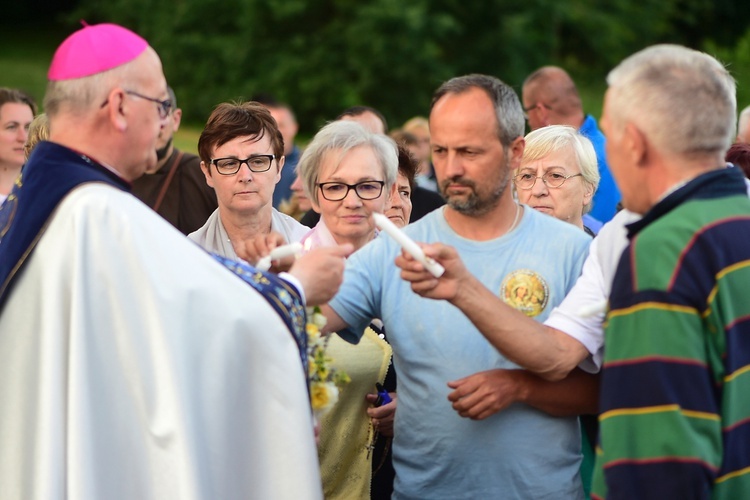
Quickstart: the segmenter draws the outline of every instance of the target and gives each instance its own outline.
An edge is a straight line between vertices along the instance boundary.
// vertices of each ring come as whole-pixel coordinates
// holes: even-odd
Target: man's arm
[[[578,369],[573,370],[569,375],[559,382],[551,382],[525,370],[514,370],[496,369],[477,373],[456,381],[451,382],[447,385],[455,390],[447,397],[453,404],[453,408],[463,417],[479,420],[486,418],[517,402],[521,402],[557,417],[575,416],[583,414],[595,414],[598,410],[599,376],[586,373]]]
[[[335,247],[321,248],[313,250],[296,259],[289,272],[294,277],[303,285],[307,305],[319,305],[327,303],[337,292],[343,281],[345,259],[352,251],[352,246],[348,244]]]
[[[466,269],[455,250],[442,244],[424,245],[425,253],[439,262],[447,270],[440,279],[435,278],[418,262],[407,255],[401,254],[396,259],[396,265],[402,269],[401,278],[411,283],[412,290],[423,297],[446,300],[461,310],[488,340],[496,348],[508,359],[551,381],[561,380],[590,354],[580,341],[560,331],[541,324],[509,306],[490,291]]]
[[[322,331],[323,334],[330,334],[330,333],[345,329],[349,326],[328,304],[320,306],[321,314],[326,317],[327,321],[325,326]]]

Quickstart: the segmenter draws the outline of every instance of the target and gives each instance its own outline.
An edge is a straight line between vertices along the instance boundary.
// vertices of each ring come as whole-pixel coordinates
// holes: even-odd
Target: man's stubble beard
[[[510,170],[508,166],[509,162],[506,154],[503,167],[504,175],[499,184],[484,198],[480,198],[475,181],[459,178],[448,179],[441,182],[439,186],[440,193],[450,207],[463,215],[478,217],[490,212],[496,208],[510,181]],[[471,193],[465,198],[449,197],[446,193],[448,184],[457,184],[471,188]]]

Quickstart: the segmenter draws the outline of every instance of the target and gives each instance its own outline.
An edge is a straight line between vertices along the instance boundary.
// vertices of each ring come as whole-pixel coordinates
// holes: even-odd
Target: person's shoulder
[[[591,114],[585,116],[584,122],[582,124],[579,130],[580,133],[587,137],[591,134],[593,135],[598,134],[602,134],[598,126],[596,118]]]
[[[556,218],[533,209],[527,205],[524,205],[524,211],[528,213],[528,216],[535,231],[552,231],[548,233],[540,233],[540,237],[544,234],[548,237],[557,237],[558,235],[575,239],[580,239],[584,241],[590,241],[591,237],[586,234],[582,229],[572,224],[560,220]]]
[[[581,134],[589,139],[593,144],[598,153],[600,148],[603,147],[605,141],[605,137],[597,125],[597,120],[591,115],[587,115],[579,130]]]
[[[626,209],[623,209],[618,212],[615,215],[611,220],[604,224],[598,233],[598,239],[614,231],[622,231],[628,225],[641,219],[641,216]]]
[[[440,228],[441,223],[444,219],[442,206],[434,208],[434,210],[426,214],[421,218],[407,225],[403,230],[412,237],[418,237],[421,235],[425,235]]]
[[[701,246],[705,251],[712,245],[745,245],[745,242],[737,239],[737,234],[750,229],[750,200],[744,196],[731,198],[695,198],[682,203],[644,226],[636,235],[637,246],[642,249],[649,247],[655,250],[664,245],[684,247],[690,245],[692,252],[697,249],[694,243],[698,239],[705,243]]]
[[[132,204],[139,205],[143,205],[143,203],[128,192],[102,182],[89,182],[81,184],[69,192],[65,199],[75,199],[80,202],[103,202],[112,205],[128,205]]]
[[[300,241],[312,230],[310,228],[302,224],[294,218],[281,212],[274,208],[272,208],[272,224],[276,226],[282,226],[286,234],[287,232],[288,238],[290,243]]]
[[[200,158],[198,155],[188,152],[180,150],[175,147],[174,152],[175,155],[182,154],[181,161],[182,163],[191,162],[196,162],[200,163]]]
[[[194,154],[186,152],[182,152],[176,149],[174,150],[176,154],[182,153],[182,156],[180,160],[180,166],[184,169],[186,168],[190,170],[200,172],[203,176],[200,166],[201,161],[200,157]]]
[[[200,227],[187,235],[187,238],[197,243],[202,246],[206,246],[205,245],[206,238],[209,231],[209,227],[219,218],[218,211],[220,209],[216,208],[209,216],[204,224]]]
[[[441,195],[434,191],[425,188],[420,186],[415,186],[414,190],[412,193],[412,201],[414,202],[415,199],[422,203],[426,205],[431,204],[436,208],[445,204],[446,203],[444,199]]]
[[[428,189],[416,185],[415,188],[411,195],[412,209],[411,220],[415,222],[421,219],[431,212],[445,205],[445,200],[437,193]]]
[[[523,238],[549,243],[543,247],[557,258],[568,259],[572,258],[576,260],[582,258],[588,254],[588,250],[593,240],[584,230],[569,223],[561,221],[551,216],[539,212],[525,205],[528,215],[524,217]]]
[[[300,220],[301,224],[309,228],[314,228],[320,220],[320,214],[316,212],[312,209],[309,209],[303,216]]]
[[[141,201],[132,194],[107,184],[99,182],[93,182],[80,185],[71,191],[62,202],[71,209],[86,214],[91,215],[95,218],[107,218],[112,221],[119,220],[123,221],[138,220],[142,217],[147,221],[153,219],[161,220],[161,217],[151,210]]]

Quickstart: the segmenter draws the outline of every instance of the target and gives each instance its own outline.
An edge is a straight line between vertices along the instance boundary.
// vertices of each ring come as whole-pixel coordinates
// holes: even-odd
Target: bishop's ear
[[[127,129],[126,109],[127,103],[125,91],[119,87],[115,87],[109,92],[105,101],[101,104],[100,109],[106,116],[109,121],[117,130],[122,131]]]

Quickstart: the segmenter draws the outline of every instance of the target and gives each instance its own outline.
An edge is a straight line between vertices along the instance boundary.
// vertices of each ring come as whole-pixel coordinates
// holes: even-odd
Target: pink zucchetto
[[[84,22],[84,27],[66,38],[55,52],[48,74],[48,80],[53,81],[69,80],[88,76],[109,70],[131,61],[138,57],[148,47],[148,43],[138,35],[123,27],[113,24],[100,24],[88,26]]]

